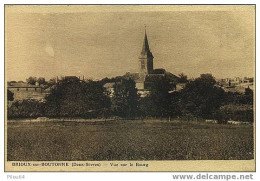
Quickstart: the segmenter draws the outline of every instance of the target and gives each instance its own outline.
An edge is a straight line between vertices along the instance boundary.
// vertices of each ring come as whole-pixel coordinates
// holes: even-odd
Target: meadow
[[[37,122],[36,123],[17,121],[8,121],[7,132],[7,161],[50,161],[113,160],[246,160],[254,158],[254,137],[252,125],[230,125],[212,124],[203,122],[173,121],[147,120],[130,120],[79,122],[71,121],[43,122]]]

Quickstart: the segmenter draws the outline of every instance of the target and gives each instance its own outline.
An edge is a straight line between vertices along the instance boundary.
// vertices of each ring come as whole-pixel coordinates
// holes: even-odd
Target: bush
[[[14,93],[9,90],[7,90],[7,97],[8,101],[13,101],[14,99]]]
[[[241,105],[232,104],[228,104],[230,105],[225,105],[220,107],[219,110],[217,114],[218,115],[217,119],[218,119],[220,123],[225,123],[229,120],[239,121],[244,122],[252,122],[254,121],[254,117],[253,106],[251,105],[245,105],[239,104]]]
[[[14,101],[8,108],[7,112],[8,118],[35,118],[40,117],[44,115],[44,103],[36,100],[24,100],[20,101]]]

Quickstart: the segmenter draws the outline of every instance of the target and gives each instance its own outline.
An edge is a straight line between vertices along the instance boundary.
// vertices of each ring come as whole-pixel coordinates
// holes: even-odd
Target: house
[[[112,97],[113,97],[114,93],[114,87],[115,83],[113,82],[109,83],[105,83],[104,85],[104,88],[109,92],[109,96]]]
[[[43,100],[45,97],[46,93],[41,86],[37,85],[33,85],[23,82],[16,82],[12,81],[7,83],[7,89],[13,93],[14,93],[14,100],[21,100],[28,99]]]
[[[252,78],[246,78],[248,77],[242,78],[237,77],[233,78],[219,79],[218,84],[222,87],[224,91],[229,92],[235,92],[244,93],[246,88],[250,88],[250,89],[254,90],[254,79]]]

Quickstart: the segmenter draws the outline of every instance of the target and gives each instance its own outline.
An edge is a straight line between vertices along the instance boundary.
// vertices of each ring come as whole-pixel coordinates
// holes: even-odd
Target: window
[[[35,88],[35,92],[37,89],[38,88]]]
[[[28,91],[28,88],[26,88],[26,91]]]
[[[17,88],[17,91],[19,91],[19,88]]]
[[[141,69],[145,69],[145,65],[144,60],[141,60]]]

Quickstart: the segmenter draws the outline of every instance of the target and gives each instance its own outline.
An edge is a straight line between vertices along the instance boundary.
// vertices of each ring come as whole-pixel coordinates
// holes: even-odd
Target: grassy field
[[[8,136],[7,147],[7,157],[8,161],[53,161],[64,160],[62,161],[81,160],[213,160],[229,160],[254,159],[253,125],[224,125],[188,122],[145,121],[128,121],[90,122],[81,123],[72,121],[68,122],[22,123],[18,120],[15,122],[8,122],[7,132]]]

